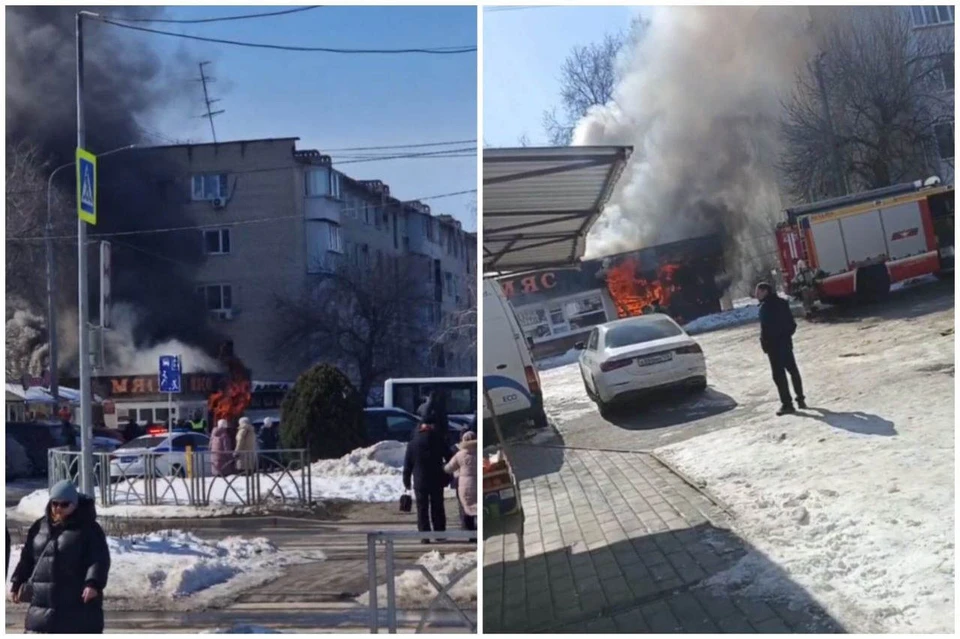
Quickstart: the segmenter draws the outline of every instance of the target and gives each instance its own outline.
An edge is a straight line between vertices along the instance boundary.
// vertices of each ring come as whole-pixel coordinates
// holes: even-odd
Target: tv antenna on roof
[[[210,64],[210,61],[199,62],[200,74],[198,80],[202,83],[206,113],[198,117],[209,119],[213,141],[215,144],[217,141],[214,122],[214,116],[224,113],[224,108],[213,112],[211,109],[212,105],[220,100],[210,98],[207,85],[215,81],[215,78],[206,76],[204,66]]]

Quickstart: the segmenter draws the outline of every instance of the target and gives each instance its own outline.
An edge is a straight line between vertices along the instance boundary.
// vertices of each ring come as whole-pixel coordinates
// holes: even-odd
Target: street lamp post
[[[59,401],[58,352],[57,315],[55,300],[57,295],[55,276],[56,265],[53,247],[52,224],[53,194],[52,188],[54,177],[62,170],[75,166],[75,162],[70,162],[54,169],[48,178],[47,193],[47,216],[45,230],[46,258],[46,280],[48,311],[49,357],[50,393],[55,401]],[[108,151],[97,157],[103,157],[135,148],[136,144],[132,144]]]

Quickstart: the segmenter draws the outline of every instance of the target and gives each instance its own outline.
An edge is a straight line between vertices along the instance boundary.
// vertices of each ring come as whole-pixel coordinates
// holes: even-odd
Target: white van
[[[501,427],[505,432],[530,422],[538,428],[547,427],[539,376],[526,340],[518,321],[498,282],[493,279],[484,279],[483,300],[483,380]],[[487,402],[482,399],[485,432],[491,432],[492,420]]]

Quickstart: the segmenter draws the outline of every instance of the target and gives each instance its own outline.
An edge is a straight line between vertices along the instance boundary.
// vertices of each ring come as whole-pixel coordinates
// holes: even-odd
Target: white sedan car
[[[133,439],[116,449],[111,456],[110,476],[114,479],[140,477],[145,476],[145,457],[155,456],[155,470],[157,476],[185,476],[187,467],[186,452],[188,447],[194,451],[200,452],[209,451],[209,439],[205,434],[175,431],[171,434],[147,435]],[[207,464],[206,475],[211,473],[210,455],[202,455],[203,463]]]
[[[699,390],[707,389],[705,357],[700,346],[668,315],[652,314],[613,321],[596,327],[589,334],[587,341],[575,345],[581,352],[579,364],[587,394],[597,405],[604,414],[612,403],[627,396],[676,387],[687,387]]]

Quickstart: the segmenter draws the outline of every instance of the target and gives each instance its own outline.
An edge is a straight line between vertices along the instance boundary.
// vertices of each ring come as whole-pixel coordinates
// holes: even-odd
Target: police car
[[[152,433],[134,439],[117,448],[111,456],[110,473],[112,479],[135,477],[143,477],[145,473],[145,461],[148,456],[155,456],[156,476],[186,476],[187,458],[186,452],[188,447],[196,452],[210,451],[210,439],[204,434],[176,428],[170,433]],[[207,466],[205,473],[209,475],[211,470],[210,455],[202,455],[199,461]]]

